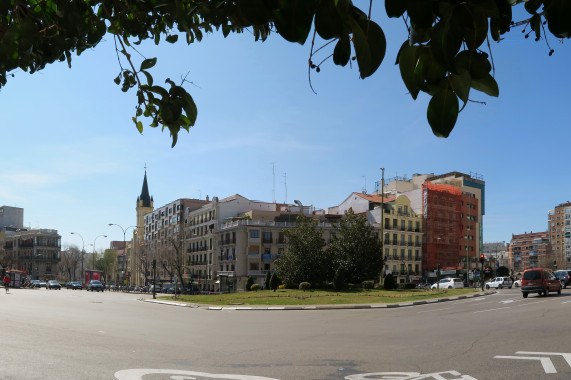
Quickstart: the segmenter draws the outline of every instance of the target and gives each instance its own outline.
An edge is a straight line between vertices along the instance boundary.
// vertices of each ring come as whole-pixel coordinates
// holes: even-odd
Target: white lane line
[[[534,357],[514,356],[494,356],[494,358],[501,359],[509,359],[530,360],[536,360],[540,361],[546,374],[551,373],[557,373],[557,372],[550,358],[546,357]]]
[[[562,304],[571,303],[571,301],[564,301],[566,302],[562,302]]]
[[[475,313],[480,313],[493,311],[505,309],[509,309],[512,307],[502,307],[498,308],[490,309],[478,311],[472,312]]]
[[[516,305],[520,307],[525,306],[532,305],[534,304],[546,302],[547,301],[543,300],[541,301],[537,301],[523,304],[519,305]]]
[[[518,354],[527,354],[546,355],[553,355],[562,356],[570,367],[571,367],[571,353],[567,353],[549,352],[531,352],[523,351],[519,351],[515,353]]]
[[[439,309],[437,309],[422,311],[417,312],[419,313],[426,313],[445,310],[453,309],[451,308],[443,308]]]

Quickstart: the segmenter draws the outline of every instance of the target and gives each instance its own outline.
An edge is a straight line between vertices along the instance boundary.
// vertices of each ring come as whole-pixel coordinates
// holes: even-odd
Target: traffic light
[[[484,258],[484,254],[481,254],[480,257],[480,263],[483,264],[484,264],[485,259]]]
[[[553,266],[556,271],[557,269],[557,263],[555,259],[553,265]]]
[[[156,269],[156,259],[153,259],[152,262],[152,268],[155,269]]]

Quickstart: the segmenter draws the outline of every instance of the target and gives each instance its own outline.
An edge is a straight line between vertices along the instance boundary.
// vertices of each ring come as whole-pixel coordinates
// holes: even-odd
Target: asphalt
[[[311,305],[299,306],[295,305],[279,306],[248,306],[240,305],[216,306],[192,303],[188,303],[141,298],[140,301],[171,306],[194,308],[217,311],[226,310],[262,310],[273,311],[296,310],[331,310],[354,309],[376,309],[391,308],[408,307],[420,305],[433,304],[460,300],[485,296],[496,293],[496,291],[487,291],[453,297],[449,297],[427,300],[402,303],[384,303],[362,304],[325,305]]]

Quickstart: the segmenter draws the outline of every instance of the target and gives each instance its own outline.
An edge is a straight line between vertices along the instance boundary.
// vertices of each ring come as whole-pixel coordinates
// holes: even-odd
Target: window
[[[259,230],[250,230],[250,238],[259,238]]]

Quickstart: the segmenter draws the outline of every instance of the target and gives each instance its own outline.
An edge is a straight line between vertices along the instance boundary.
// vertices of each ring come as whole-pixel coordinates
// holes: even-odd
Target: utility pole
[[[384,172],[385,168],[381,168],[382,175],[381,182],[381,189],[380,187],[381,193],[381,230],[380,228],[381,234],[380,238],[381,240],[381,254],[384,259]],[[386,264],[383,259],[383,267],[381,272],[382,274],[381,279],[381,283],[384,284],[385,270]]]

